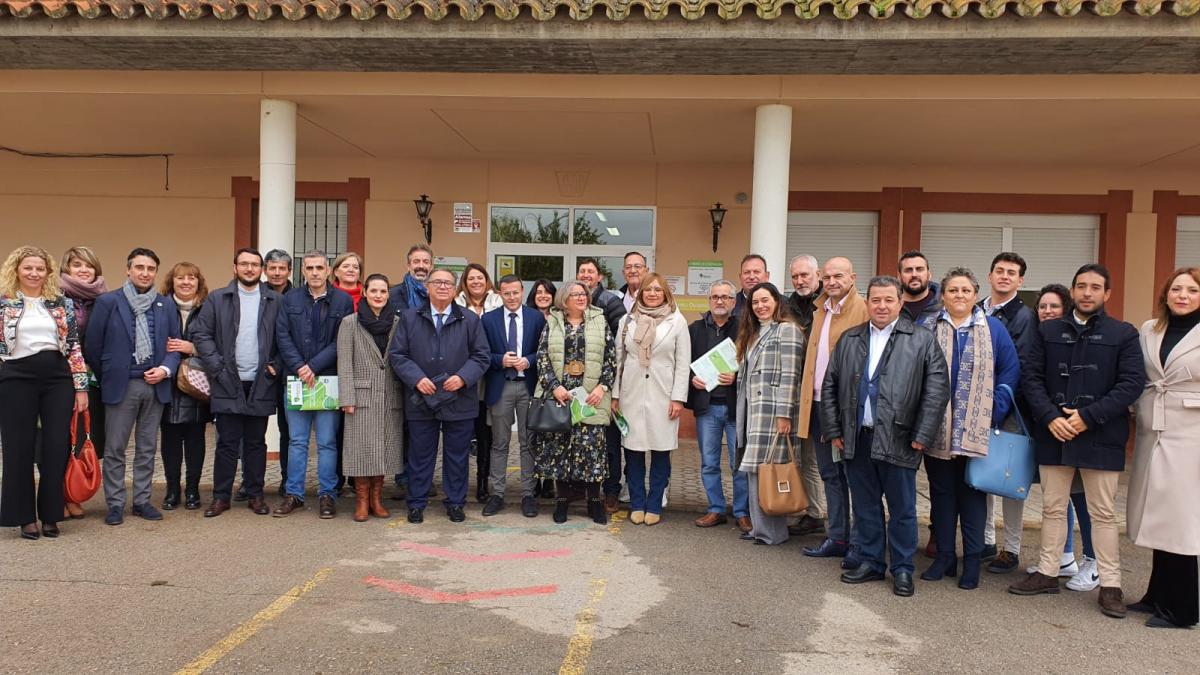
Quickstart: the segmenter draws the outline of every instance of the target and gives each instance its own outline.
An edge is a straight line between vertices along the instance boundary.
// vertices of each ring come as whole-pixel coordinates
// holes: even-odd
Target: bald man
[[[856,569],[860,562],[851,545],[853,540],[850,518],[849,492],[844,463],[834,455],[832,445],[823,439],[818,405],[822,398],[822,385],[834,348],[844,331],[868,321],[866,302],[856,289],[856,275],[851,261],[844,257],[833,257],[826,261],[820,273],[825,292],[818,299],[806,352],[798,434],[802,439],[802,453],[807,445],[815,455],[826,498],[827,519],[825,528],[826,536],[819,546],[803,548],[804,555],[812,557],[843,557],[843,569]],[[806,524],[803,517],[796,527],[802,527]]]

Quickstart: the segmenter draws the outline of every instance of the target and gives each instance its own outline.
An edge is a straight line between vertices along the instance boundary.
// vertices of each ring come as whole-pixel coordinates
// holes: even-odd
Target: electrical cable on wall
[[[170,191],[170,160],[174,153],[70,153],[28,151],[1,145],[0,150],[24,157],[37,158],[98,159],[121,159],[164,158],[164,187],[165,191]]]

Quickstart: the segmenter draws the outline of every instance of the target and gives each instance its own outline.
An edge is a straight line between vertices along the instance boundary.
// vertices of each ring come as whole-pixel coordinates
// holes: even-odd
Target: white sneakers
[[[1096,559],[1083,556],[1081,564],[1078,565],[1078,572],[1066,583],[1066,587],[1071,590],[1083,592],[1090,591],[1098,587],[1100,583],[1097,568]]]
[[[1060,560],[1060,567],[1058,575],[1061,578],[1070,578],[1074,579],[1079,573],[1081,568],[1077,563],[1073,554],[1064,553]],[[1026,568],[1026,573],[1033,573],[1039,571],[1039,564],[1034,564]],[[1092,559],[1084,557],[1085,562]],[[1094,559],[1092,562],[1094,572]]]

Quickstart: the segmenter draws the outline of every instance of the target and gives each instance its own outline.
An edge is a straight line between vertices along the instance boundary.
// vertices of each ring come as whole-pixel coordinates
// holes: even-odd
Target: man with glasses
[[[426,281],[429,300],[424,306],[403,310],[388,350],[389,363],[405,389],[405,416],[409,423],[411,445],[406,460],[408,479],[408,522],[422,523],[440,442],[443,450],[443,486],[446,496],[443,502],[451,522],[463,522],[467,489],[469,446],[478,413],[477,385],[489,367],[491,357],[487,339],[477,316],[454,303],[454,273],[445,269],[434,269]]]
[[[702,464],[701,475],[708,502],[708,513],[693,522],[698,527],[707,528],[727,523],[726,504],[722,486],[721,451],[722,438],[726,440],[728,459],[733,477],[733,514],[742,533],[751,531],[748,500],[749,493],[746,473],[737,470],[736,455],[736,419],[737,401],[736,374],[719,375],[718,385],[709,392],[707,382],[696,376],[692,379],[685,407],[693,411],[696,419],[696,429]],[[736,342],[738,326],[732,315],[736,291],[735,285],[727,280],[720,280],[709,286],[709,311],[690,325],[691,357],[694,361],[726,339]]]
[[[643,276],[649,272],[645,256],[635,250],[624,254],[623,273],[626,283],[619,291],[626,313],[631,311],[636,299],[636,295],[640,287]]]

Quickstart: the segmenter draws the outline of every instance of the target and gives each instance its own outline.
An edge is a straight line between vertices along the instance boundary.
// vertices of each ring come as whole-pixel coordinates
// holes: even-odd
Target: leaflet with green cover
[[[297,376],[288,376],[286,381],[285,398],[285,408],[289,410],[321,411],[338,409],[338,378],[334,376],[319,376],[312,387],[307,387]]]

